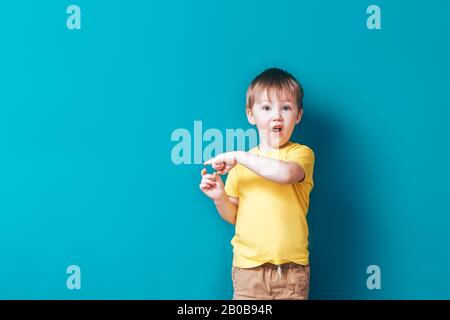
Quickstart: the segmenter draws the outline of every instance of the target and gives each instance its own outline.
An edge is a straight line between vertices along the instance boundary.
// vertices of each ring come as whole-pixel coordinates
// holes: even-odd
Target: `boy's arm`
[[[234,225],[236,223],[236,219],[238,203],[238,198],[228,197],[225,193],[224,196],[217,200],[213,200],[219,213],[224,220]]]
[[[303,181],[305,177],[305,173],[301,165],[296,162],[279,160],[257,155],[252,153],[241,151],[236,151],[236,162],[246,167],[258,175],[273,182],[283,184],[294,184]]]

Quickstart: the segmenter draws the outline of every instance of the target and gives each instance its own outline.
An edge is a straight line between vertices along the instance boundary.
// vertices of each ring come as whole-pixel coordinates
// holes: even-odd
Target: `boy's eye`
[[[270,110],[270,107],[266,105],[265,105],[261,107],[263,108],[262,109],[266,111]]]
[[[291,109],[292,108],[288,105],[285,106],[284,105],[282,109],[286,111]]]

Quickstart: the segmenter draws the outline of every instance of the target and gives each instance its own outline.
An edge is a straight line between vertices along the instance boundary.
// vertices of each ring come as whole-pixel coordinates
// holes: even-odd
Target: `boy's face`
[[[282,92],[274,90],[271,90],[270,96],[266,89],[262,93],[255,97],[255,102],[252,108],[246,110],[248,121],[252,124],[257,126],[260,139],[263,142],[269,147],[274,148],[279,148],[289,141],[296,124],[300,122],[303,110],[298,108],[295,98],[283,90]]]

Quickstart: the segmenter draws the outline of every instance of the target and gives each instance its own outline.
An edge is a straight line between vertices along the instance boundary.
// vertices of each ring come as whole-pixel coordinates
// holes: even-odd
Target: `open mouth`
[[[282,127],[280,126],[275,126],[272,128],[272,132],[279,133],[282,131]]]

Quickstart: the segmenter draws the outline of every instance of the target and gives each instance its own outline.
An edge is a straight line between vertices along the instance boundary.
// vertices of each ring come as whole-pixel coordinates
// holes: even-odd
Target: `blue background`
[[[308,218],[310,223],[311,275],[310,299],[385,299],[450,298],[448,268],[450,261],[448,162],[450,63],[448,1],[234,1],[26,1],[2,2],[0,22],[1,43],[0,78],[0,298],[47,299],[228,299],[232,297],[231,268],[233,227],[220,219],[212,202],[198,190],[202,165],[173,165],[170,156],[172,148],[171,133],[179,127],[192,131],[194,120],[202,120],[204,129],[250,128],[244,113],[246,86],[264,68],[275,66],[291,71],[305,87],[305,113],[292,139],[312,147],[316,154],[315,181]],[[66,9],[71,3],[81,6],[81,30],[66,29]],[[382,30],[368,30],[366,9],[371,3],[381,6]],[[66,289],[66,268],[73,263],[81,267],[81,290]],[[381,290],[366,289],[366,267],[373,264],[381,266]]]

